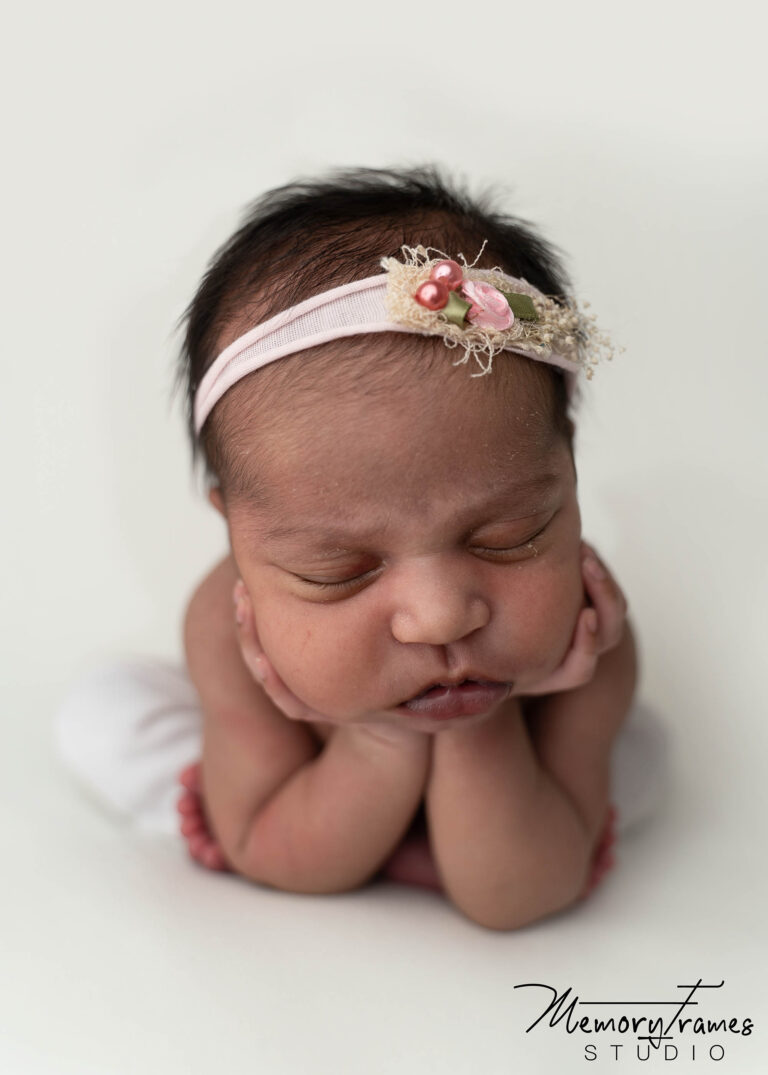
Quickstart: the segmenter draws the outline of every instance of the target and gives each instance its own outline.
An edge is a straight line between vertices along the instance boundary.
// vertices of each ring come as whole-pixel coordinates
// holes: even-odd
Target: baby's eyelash
[[[538,555],[538,550],[535,545],[535,541],[542,536],[550,524],[551,520],[549,520],[539,530],[525,541],[515,545],[502,548],[496,548],[481,546],[474,546],[475,551],[493,555],[496,554],[503,555],[516,552],[530,548],[533,550],[534,555]]]
[[[336,581],[320,581],[308,578],[298,575],[296,577],[315,588],[323,590],[342,590],[360,583],[373,572],[368,571],[347,579]]]

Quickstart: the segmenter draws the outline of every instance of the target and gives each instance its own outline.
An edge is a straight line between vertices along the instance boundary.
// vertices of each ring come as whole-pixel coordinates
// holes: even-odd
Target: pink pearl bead
[[[432,269],[430,275],[431,280],[445,284],[450,291],[456,289],[463,281],[463,272],[461,266],[453,260],[444,260],[437,263]]]
[[[438,310],[444,308],[448,302],[449,292],[448,288],[443,282],[429,280],[421,284],[414,296],[417,302],[428,309],[433,310]]]

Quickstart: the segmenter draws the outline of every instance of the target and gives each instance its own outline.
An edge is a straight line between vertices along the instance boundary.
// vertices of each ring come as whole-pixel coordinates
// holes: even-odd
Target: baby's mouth
[[[420,692],[401,704],[405,704],[449,690],[454,690],[470,686],[496,687],[502,685],[499,681],[466,678],[460,681],[453,681],[437,682],[432,684]]]
[[[462,680],[434,683],[404,702],[400,703],[400,707],[411,712],[432,716],[468,715],[472,712],[481,712],[487,707],[495,705],[509,695],[513,687],[514,683],[466,678]]]

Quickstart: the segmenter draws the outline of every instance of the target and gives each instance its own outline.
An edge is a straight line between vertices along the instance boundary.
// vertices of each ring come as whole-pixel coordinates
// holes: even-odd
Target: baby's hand
[[[628,605],[622,591],[592,547],[582,541],[582,573],[588,604],[580,611],[570,649],[561,664],[551,675],[523,693],[530,695],[541,695],[571,690],[588,683],[593,677],[600,655],[616,646],[622,637]]]
[[[262,685],[266,693],[278,709],[292,720],[327,722],[328,718],[303,703],[289,689],[276,672],[263,651],[256,631],[251,601],[243,582],[239,578],[233,592],[238,638],[243,659],[252,676]]]
[[[240,648],[244,662],[251,673],[277,708],[290,719],[333,726],[334,721],[328,716],[303,703],[286,685],[272,666],[261,646],[255,626],[251,601],[243,582],[239,579],[234,587],[233,596]],[[371,720],[354,725],[353,732],[356,736],[402,746],[407,750],[421,750],[419,743],[425,744],[429,738],[427,734],[386,722]]]

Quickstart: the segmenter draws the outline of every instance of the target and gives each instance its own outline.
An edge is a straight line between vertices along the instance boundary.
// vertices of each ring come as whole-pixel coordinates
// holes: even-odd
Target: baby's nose
[[[489,603],[471,584],[471,580],[463,579],[448,572],[425,568],[424,570],[410,572],[407,578],[403,578],[395,610],[392,615],[391,628],[394,637],[398,642],[436,645],[447,645],[463,638],[487,624],[491,615]]]

